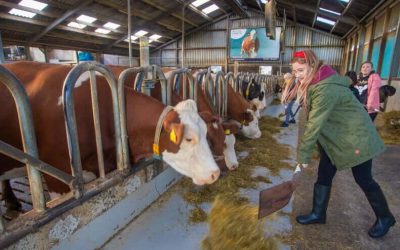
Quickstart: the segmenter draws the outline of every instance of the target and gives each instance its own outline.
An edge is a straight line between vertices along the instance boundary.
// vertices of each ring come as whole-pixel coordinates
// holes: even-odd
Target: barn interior
[[[400,89],[400,0],[394,0],[134,0],[38,0],[0,0],[0,63],[5,65],[21,61],[28,61],[75,66],[89,61],[104,65],[116,65],[138,69],[153,66],[152,70],[166,68],[173,70],[210,72],[227,76],[228,72],[236,79],[265,79],[267,108],[260,112],[261,116],[275,116],[275,126],[283,120],[284,106],[279,101],[274,89],[282,80],[285,73],[292,72],[291,60],[295,52],[310,48],[324,62],[343,75],[348,71],[359,72],[363,62],[370,61],[385,85]],[[83,193],[72,191],[65,196],[52,201],[49,192],[44,193],[45,204],[41,204],[41,209],[33,202],[28,177],[23,177],[13,182],[13,188],[29,195],[21,198],[23,215],[15,220],[10,218],[22,213],[5,213],[5,202],[2,203],[3,223],[0,223],[0,247],[38,249],[44,248],[67,249],[72,246],[87,249],[129,249],[136,239],[138,249],[156,248],[165,242],[165,249],[208,248],[201,243],[208,228],[206,222],[194,225],[181,218],[182,214],[171,215],[169,220],[156,220],[157,216],[167,217],[171,212],[169,206],[190,217],[193,209],[210,212],[212,203],[189,205],[175,193],[170,197],[161,195],[169,189],[179,192],[179,186],[174,186],[182,176],[152,158],[140,163],[133,168],[104,176],[85,186]],[[308,172],[296,195],[284,212],[264,222],[265,230],[274,232],[266,236],[279,238],[278,249],[377,249],[379,244],[355,233],[362,229],[371,213],[362,212],[362,220],[352,219],[357,213],[350,212],[344,216],[353,226],[346,227],[340,216],[332,217],[341,222],[330,226],[328,230],[344,240],[338,244],[317,228],[303,230],[288,222],[294,220],[293,214],[307,208],[306,200],[311,200],[312,190],[305,182],[312,182],[315,175]],[[391,133],[381,134],[389,148],[383,157],[377,159],[377,176],[388,192],[397,219],[400,211],[400,201],[394,192],[399,189],[395,169],[400,150],[398,143],[400,99],[398,91],[382,103],[377,126],[391,124]],[[283,159],[294,164],[296,147],[305,121],[299,121],[286,131],[281,130],[274,135],[280,144],[290,144],[290,157]],[[270,176],[269,183],[264,181],[255,189],[241,190],[250,201],[257,205],[258,194],[260,190],[290,179],[293,173],[285,170]],[[394,237],[399,231],[397,224],[383,245],[388,249],[395,249],[400,241]],[[343,201],[339,191],[333,195],[338,202],[331,210],[344,208],[355,209]],[[153,230],[159,223],[169,224],[179,221],[176,232],[168,226]],[[151,89],[156,72],[146,71],[145,77]],[[356,186],[345,187],[346,199],[350,199]],[[344,185],[352,180],[342,174],[337,182]],[[368,206],[356,192],[356,202]],[[92,231],[100,227],[104,229],[94,238]],[[161,234],[168,233],[152,241],[152,235]],[[238,155],[251,151],[235,149]],[[258,169],[261,175],[270,175],[268,171]],[[306,119],[301,108],[298,119]],[[37,167],[41,164],[29,159],[29,163]],[[245,166],[246,155],[238,162]],[[244,136],[240,143],[249,145]],[[182,243],[174,248],[174,240]],[[202,192],[191,186],[191,191]],[[159,198],[155,207],[150,205]],[[250,45],[244,43],[247,37]]]

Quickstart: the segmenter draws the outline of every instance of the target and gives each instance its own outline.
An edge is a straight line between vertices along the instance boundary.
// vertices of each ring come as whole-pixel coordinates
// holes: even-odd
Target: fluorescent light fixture
[[[208,7],[203,9],[202,12],[205,12],[203,13],[208,14],[220,8],[216,5],[214,4]]]
[[[320,7],[319,9],[323,11],[327,12],[337,15],[339,15],[340,17],[341,13],[327,9],[323,8]]]
[[[81,15],[76,19],[79,21],[85,22],[88,23],[92,23],[96,20],[97,20],[96,18],[85,15]]]
[[[118,29],[116,28],[120,27],[120,25],[115,23],[109,22],[107,22],[107,23],[103,25],[103,27],[111,29]]]
[[[10,14],[18,16],[20,16],[28,18],[32,18],[37,14],[35,13],[30,12],[17,9],[14,8],[10,10],[9,13]]]
[[[319,16],[317,16],[317,21],[328,24],[332,26],[335,24],[335,21],[330,20]]]
[[[95,32],[103,34],[107,34],[111,32],[110,30],[99,28],[98,27],[95,31]]]
[[[136,37],[140,37],[145,35],[149,32],[142,30],[139,31],[134,34]]]
[[[154,34],[148,38],[152,41],[153,41],[157,40],[162,37],[163,36],[161,36],[157,34]]]
[[[197,0],[193,2],[192,1],[192,5],[196,7],[200,6],[207,2],[209,2],[209,0]]]
[[[71,22],[67,24],[67,26],[75,28],[82,29],[86,27],[87,25],[74,22]]]
[[[23,0],[17,4],[23,6],[38,10],[40,10],[40,11],[44,9],[48,4],[47,4],[32,0]]]
[[[138,39],[138,37],[133,35],[131,35],[131,40],[132,42],[137,39]],[[130,42],[129,41],[128,37],[127,39],[125,39],[126,42]]]

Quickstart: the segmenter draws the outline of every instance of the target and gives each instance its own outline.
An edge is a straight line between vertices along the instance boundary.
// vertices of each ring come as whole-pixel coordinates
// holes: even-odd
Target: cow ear
[[[244,118],[245,124],[247,124],[253,120],[253,116],[250,110],[246,110],[248,111],[244,112]]]
[[[262,101],[264,97],[265,94],[264,91],[262,91],[259,96],[259,100]]]
[[[251,103],[250,106],[251,104],[251,111],[252,109],[255,113],[257,110],[257,106],[255,104]]]
[[[210,112],[204,111],[203,112],[199,112],[200,117],[207,123],[209,123],[213,121],[213,116]]]
[[[179,145],[180,145],[184,135],[184,126],[180,121],[178,115],[175,111],[170,111],[167,115],[163,122],[163,127],[165,131],[169,134],[169,138],[174,144]]]
[[[224,130],[225,134],[237,134],[239,131],[241,126],[239,122],[232,120],[228,121],[222,122],[222,126]]]

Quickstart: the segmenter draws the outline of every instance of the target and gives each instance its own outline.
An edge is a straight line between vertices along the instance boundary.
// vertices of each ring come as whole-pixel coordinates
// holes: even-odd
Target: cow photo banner
[[[279,60],[280,52],[280,36],[276,36],[276,40],[272,40],[267,37],[266,34],[265,28],[248,28],[244,29],[232,29],[230,33],[230,58],[233,60],[256,61],[264,61]],[[281,30],[281,27],[276,27],[276,34],[280,34]]]

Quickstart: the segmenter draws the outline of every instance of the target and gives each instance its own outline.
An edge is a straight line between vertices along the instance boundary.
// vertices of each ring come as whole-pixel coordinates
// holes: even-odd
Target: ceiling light
[[[350,1],[348,0],[342,0],[340,1],[348,3]]]
[[[111,29],[118,29],[116,28],[120,27],[120,25],[115,23],[109,22],[107,22],[107,23],[103,25],[103,27]]]
[[[328,24],[332,26],[335,24],[335,21],[330,20],[319,16],[317,16],[317,21],[322,22]]]
[[[327,9],[323,8],[320,7],[319,9],[323,11],[327,12],[337,15],[339,15],[340,17],[341,13]]]
[[[10,10],[9,13],[10,14],[18,16],[20,16],[29,18],[33,18],[36,14],[31,12],[21,10],[13,8],[13,9]]]
[[[87,25],[74,22],[71,22],[67,24],[67,26],[75,28],[82,29],[86,27]]]
[[[145,35],[149,32],[142,30],[139,31],[134,34],[134,35],[138,37],[140,37]]]
[[[196,7],[200,6],[209,1],[210,0],[197,0],[193,2],[192,1],[192,5]]]
[[[203,9],[202,12],[205,12],[203,13],[208,14],[220,8],[216,5],[214,4],[208,7]]]
[[[131,35],[131,40],[132,42],[137,39],[139,38],[136,36]],[[128,37],[127,39],[125,39],[126,42],[130,42],[129,41]]]
[[[78,17],[77,20],[80,21],[88,23],[92,23],[96,20],[97,20],[96,18],[85,15],[82,15]]]
[[[19,4],[19,5],[27,7],[38,10],[40,10],[40,11],[44,9],[48,4],[47,4],[32,0],[22,0]]]
[[[162,37],[163,36],[161,36],[157,34],[154,34],[148,38],[152,41],[155,40],[153,41],[157,40]]]
[[[103,34],[107,34],[111,32],[110,30],[99,28],[98,27],[95,31],[95,32]]]

